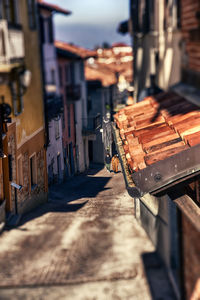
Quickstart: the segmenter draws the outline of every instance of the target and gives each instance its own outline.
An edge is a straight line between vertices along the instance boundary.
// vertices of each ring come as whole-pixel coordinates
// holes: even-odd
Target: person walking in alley
[[[118,172],[119,159],[117,154],[116,153],[113,157],[111,163],[112,161],[112,168],[115,174],[116,173]]]
[[[105,163],[107,171],[110,172],[110,171],[111,157],[108,151],[107,152],[105,158]]]

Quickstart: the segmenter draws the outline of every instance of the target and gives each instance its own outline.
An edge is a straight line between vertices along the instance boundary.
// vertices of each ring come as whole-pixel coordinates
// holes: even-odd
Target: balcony
[[[23,59],[25,55],[24,42],[24,35],[22,29],[20,25],[12,26],[8,25],[8,22],[5,20],[0,20],[0,37],[1,35],[0,42],[0,66],[1,64],[0,72],[4,70],[8,72],[9,72],[9,65],[15,63],[19,62]]]
[[[88,136],[92,134],[95,134],[97,129],[101,127],[101,116],[102,115],[98,114],[94,117],[83,118],[83,127],[82,132],[83,136]]]
[[[50,121],[54,118],[58,117],[63,111],[63,100],[61,96],[57,96],[55,95],[50,98],[48,97],[46,105],[46,109],[48,121]]]
[[[80,84],[76,85],[77,84],[70,84],[72,85],[67,85],[66,88],[66,99],[67,103],[72,103],[81,99],[81,86]]]

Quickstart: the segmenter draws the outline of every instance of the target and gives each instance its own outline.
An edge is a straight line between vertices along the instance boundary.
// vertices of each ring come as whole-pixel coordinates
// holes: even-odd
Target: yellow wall
[[[17,116],[12,115],[12,121],[16,122],[17,134],[17,147],[18,147],[30,138],[36,132],[40,131],[44,126],[43,96],[42,87],[42,76],[40,62],[40,58],[39,39],[37,30],[29,30],[28,17],[27,0],[21,0],[17,3],[19,3],[20,23],[22,24],[25,43],[25,65],[27,69],[31,71],[32,76],[30,85],[27,90],[23,98],[23,102],[24,108],[21,114]],[[0,95],[5,95],[5,102],[10,104],[13,108],[10,89],[7,85],[0,85]]]
[[[19,124],[17,121],[17,144],[21,144],[25,136],[29,136],[31,135],[40,128],[44,126],[44,120],[42,88],[41,68],[40,64],[40,60],[39,39],[37,30],[29,30],[28,17],[27,1],[23,0],[19,1],[20,7],[20,19],[23,27],[23,31],[25,40],[25,62],[27,69],[31,71],[32,75],[31,83],[24,97],[24,113],[18,116]],[[21,131],[23,127],[23,132]]]

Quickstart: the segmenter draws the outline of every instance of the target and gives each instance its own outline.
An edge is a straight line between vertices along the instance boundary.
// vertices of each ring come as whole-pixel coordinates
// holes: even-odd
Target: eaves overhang
[[[113,121],[112,126],[112,130],[115,143],[117,151],[119,156],[123,174],[126,185],[127,190],[130,196],[134,198],[139,198],[143,196],[148,193],[157,194],[166,190],[175,185],[192,178],[200,174],[200,160],[199,156],[200,150],[200,145],[195,146],[163,160],[145,168],[145,169],[135,172],[131,174],[127,165],[126,160],[125,154],[120,137],[119,132],[117,128],[115,123]]]
[[[71,11],[64,9],[59,6],[46,2],[39,0],[38,1],[38,6],[41,8],[51,12],[59,13],[65,15],[71,15],[72,13]]]
[[[64,58],[72,60],[78,60],[82,59],[81,56],[78,55],[69,51],[56,47],[56,52],[58,56]]]
[[[147,193],[158,193],[167,189],[179,183],[187,180],[200,174],[200,144],[172,156],[158,162],[139,171],[132,173],[131,176],[133,181],[137,187],[140,194],[142,196]]]
[[[128,192],[133,198],[139,198],[148,193],[155,195],[168,190],[172,187],[189,180],[200,175],[200,109],[192,104],[187,103],[185,99],[173,94],[164,93],[160,102],[156,102],[156,98],[147,98],[144,102],[133,105],[132,108],[125,108],[115,117],[115,121],[112,125],[114,140],[119,156]]]

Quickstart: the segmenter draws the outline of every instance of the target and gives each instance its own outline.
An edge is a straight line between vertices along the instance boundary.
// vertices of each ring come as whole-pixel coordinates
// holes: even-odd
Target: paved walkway
[[[154,248],[143,230],[134,219],[134,210],[133,201],[126,192],[122,174],[107,173],[105,169],[95,167],[85,174],[76,176],[64,184],[54,186],[50,192],[49,202],[33,212],[26,215],[18,228],[3,232],[0,238],[0,299],[39,299],[58,300],[62,299],[101,300],[133,299],[144,300],[154,299],[173,300],[174,298],[167,278],[154,251]]]

